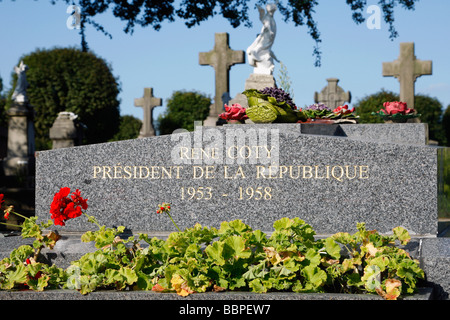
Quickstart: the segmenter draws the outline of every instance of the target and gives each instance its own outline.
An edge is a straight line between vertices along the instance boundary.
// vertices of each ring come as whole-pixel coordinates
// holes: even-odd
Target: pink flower
[[[391,115],[393,115],[399,113],[404,115],[413,113],[416,111],[413,109],[409,109],[407,108],[407,104],[404,102],[393,101],[395,102],[385,102],[383,105],[385,109],[380,110],[386,114]]]
[[[219,115],[220,118],[226,120],[237,120],[242,121],[248,119],[248,117],[246,114],[246,109],[244,108],[239,104],[233,104],[230,108],[229,106],[225,104],[225,112]]]
[[[348,110],[348,105],[343,105],[345,106],[340,106],[333,110],[334,113],[340,115],[344,115],[353,113],[355,110],[355,108],[349,109]]]

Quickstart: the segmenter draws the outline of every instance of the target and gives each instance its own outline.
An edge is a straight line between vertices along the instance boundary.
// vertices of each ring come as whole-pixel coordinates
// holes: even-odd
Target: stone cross
[[[400,100],[407,103],[408,108],[414,108],[415,82],[417,78],[423,75],[432,75],[432,61],[427,61],[417,60],[414,54],[414,42],[408,43],[400,43],[400,55],[398,59],[392,62],[383,62],[383,76],[387,77],[390,76],[396,77],[400,83]]]
[[[215,33],[215,42],[214,49],[208,52],[203,52],[199,53],[199,65],[211,65],[215,70],[215,89],[214,108],[210,112],[210,116],[216,117],[223,112],[222,96],[225,92],[229,92],[229,72],[232,65],[245,63],[245,55],[244,51],[238,51],[232,50],[229,46],[229,37],[228,33]]]
[[[153,111],[154,107],[161,106],[162,104],[162,99],[153,97],[153,88],[144,88],[144,97],[135,99],[134,104],[138,107],[142,107],[144,110],[144,115],[143,124],[138,138],[142,138],[146,137],[155,136],[155,132],[152,121],[153,119]]]
[[[336,84],[340,81],[336,78],[327,78],[328,85],[319,93],[315,91],[314,98],[315,103],[322,103],[326,105],[332,110],[342,105],[346,102],[351,103],[351,95],[350,91],[346,92],[340,87]]]

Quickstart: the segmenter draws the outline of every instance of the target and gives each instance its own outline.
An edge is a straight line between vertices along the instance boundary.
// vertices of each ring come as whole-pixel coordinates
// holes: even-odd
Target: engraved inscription
[[[287,164],[279,165],[277,161],[267,165],[259,164],[233,165],[216,164],[212,165],[180,165],[166,166],[146,164],[135,164],[97,165],[92,167],[91,179],[118,180],[190,180],[196,184],[182,186],[179,190],[180,199],[184,201],[206,201],[218,198],[227,198],[240,201],[269,201],[277,198],[274,190],[279,190],[269,183],[281,180],[300,180],[304,183],[315,180],[326,182],[336,181],[341,183],[362,181],[370,179],[370,166],[360,164],[310,164],[306,163],[299,165]],[[227,158],[232,159],[242,158],[243,159],[263,157],[269,159],[274,155],[273,147],[265,145],[257,145],[232,146],[222,150],[214,147],[196,148],[180,147],[179,156],[183,159],[216,159],[223,153]],[[218,190],[214,184],[208,185],[200,182],[213,182],[218,179],[222,179],[226,181],[236,181],[237,186],[229,190]],[[258,183],[252,186],[252,181]]]

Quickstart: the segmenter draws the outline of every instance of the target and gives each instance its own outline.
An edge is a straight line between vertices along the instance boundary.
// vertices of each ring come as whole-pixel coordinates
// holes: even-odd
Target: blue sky
[[[397,6],[395,13],[395,26],[400,36],[393,41],[389,39],[388,26],[382,21],[380,29],[369,29],[366,24],[356,25],[351,18],[351,12],[344,0],[321,0],[315,15],[321,35],[322,67],[315,67],[312,54],[314,42],[308,34],[306,27],[294,27],[293,23],[284,23],[279,12],[275,13],[278,31],[272,50],[286,66],[291,79],[295,102],[299,107],[313,103],[314,92],[319,92],[327,84],[326,79],[332,77],[340,78],[339,85],[346,91],[351,91],[353,104],[365,96],[383,89],[399,92],[399,84],[396,78],[382,76],[382,62],[390,62],[398,58],[400,42],[415,42],[415,55],[420,60],[433,60],[433,75],[419,77],[416,82],[416,93],[426,94],[436,98],[446,107],[450,104],[450,25],[448,21],[450,13],[450,0],[422,0],[417,3],[415,11],[409,11]],[[181,21],[164,23],[160,31],[155,31],[150,27],[145,28],[137,27],[133,35],[123,33],[124,23],[107,12],[96,19],[114,36],[112,40],[88,26],[87,39],[91,50],[110,64],[114,75],[119,78],[122,90],[120,94],[121,114],[130,114],[142,119],[144,110],[134,106],[134,99],[143,96],[144,87],[153,87],[154,95],[163,99],[163,107],[155,108],[155,116],[164,111],[167,99],[177,90],[195,90],[214,98],[214,71],[212,67],[198,65],[198,54],[213,49],[215,32],[229,32],[230,46],[233,50],[246,50],[262,27],[256,10],[252,9],[251,18],[254,27],[232,28],[226,20],[218,16],[190,29]],[[61,2],[53,5],[47,0],[32,1],[28,0],[2,0],[0,4],[0,73],[5,89],[10,89],[11,73],[21,56],[39,48],[44,49],[56,47],[80,46],[80,37],[77,31],[68,29],[65,23],[70,16],[66,12],[67,6]],[[230,93],[233,97],[243,90],[245,81],[253,70],[247,63],[232,66],[230,74]],[[274,77],[280,76],[278,63],[274,72]],[[368,0],[368,5],[376,4],[376,0]]]

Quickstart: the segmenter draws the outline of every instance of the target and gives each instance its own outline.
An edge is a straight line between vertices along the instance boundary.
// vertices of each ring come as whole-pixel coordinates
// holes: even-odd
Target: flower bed
[[[98,227],[98,231],[88,231],[82,235],[81,241],[95,243],[96,251],[85,254],[65,269],[39,262],[39,255],[43,247],[53,248],[59,237],[55,232],[43,233],[53,222],[37,224],[36,217],[26,218],[22,228],[22,238],[35,238],[33,246],[23,245],[12,251],[9,257],[0,261],[0,290],[31,289],[37,291],[52,289],[66,289],[77,290],[83,295],[100,290],[150,290],[156,292],[174,292],[183,297],[196,293],[241,291],[258,293],[277,292],[318,293],[373,293],[390,300],[417,292],[417,285],[424,276],[417,260],[413,260],[406,251],[398,247],[395,243],[406,244],[411,238],[403,227],[394,228],[392,236],[379,235],[375,230],[366,230],[365,223],[358,223],[356,234],[337,233],[325,239],[316,239],[314,229],[299,218],[283,218],[273,223],[274,230],[270,236],[237,220],[222,223],[219,229],[196,225],[185,230],[171,233],[166,240],[150,238],[146,233],[124,239],[120,237],[125,227],[107,228],[98,224],[95,218],[86,214],[87,202],[78,190],[71,193],[69,188],[61,188],[50,207],[55,224],[64,225],[66,221],[83,215]],[[170,214],[171,206],[166,203],[157,207],[157,213],[167,214],[178,229]],[[10,206],[5,211],[5,216],[16,214]]]

